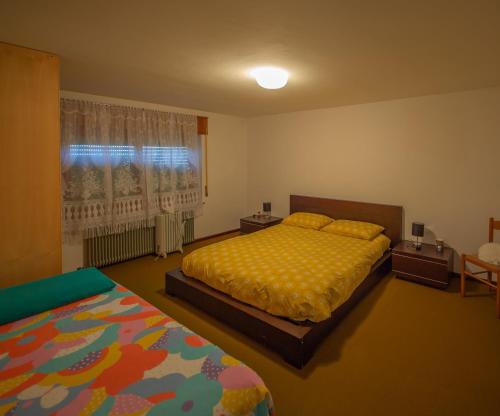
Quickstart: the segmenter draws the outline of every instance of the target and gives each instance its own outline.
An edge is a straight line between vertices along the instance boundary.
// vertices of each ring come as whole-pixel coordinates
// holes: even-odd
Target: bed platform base
[[[264,345],[280,354],[286,362],[299,369],[305,366],[320,343],[352,308],[376,285],[381,278],[388,274],[391,268],[391,252],[386,252],[372,268],[370,273],[356,289],[348,300],[334,311],[329,319],[316,323],[312,322],[296,323],[286,319],[275,316],[237,300],[193,278],[184,275],[180,269],[175,269],[166,273],[165,280],[166,293],[184,300]]]

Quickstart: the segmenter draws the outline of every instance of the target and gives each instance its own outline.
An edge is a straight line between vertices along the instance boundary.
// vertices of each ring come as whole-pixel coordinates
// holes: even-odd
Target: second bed
[[[196,278],[211,287],[227,294],[234,298],[272,314],[298,321],[308,320],[318,322],[329,318],[332,312],[347,299],[369,273],[372,266],[390,246],[389,238],[381,234],[372,240],[348,237],[291,225],[280,224],[258,232],[230,239],[198,249],[184,258],[182,268],[184,274]]]
[[[184,258],[182,268],[169,271],[166,275],[166,292],[187,301],[278,352],[286,361],[299,368],[306,364],[319,344],[342,318],[390,269],[391,248],[402,239],[402,207],[389,205],[290,195],[290,213],[307,213],[320,214],[331,218],[378,224],[384,232],[371,238],[360,238],[330,233],[325,226],[314,229],[297,226],[286,220],[282,224],[248,235],[233,238],[195,250]]]

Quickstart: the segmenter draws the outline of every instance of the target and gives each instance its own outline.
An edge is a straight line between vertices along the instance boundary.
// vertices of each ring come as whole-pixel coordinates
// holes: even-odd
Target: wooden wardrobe
[[[61,223],[59,93],[59,58],[52,54],[16,46],[0,42],[0,260],[0,288],[61,273]]]

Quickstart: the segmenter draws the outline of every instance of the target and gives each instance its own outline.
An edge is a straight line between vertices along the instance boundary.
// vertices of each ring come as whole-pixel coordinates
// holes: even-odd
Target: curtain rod
[[[149,111],[163,113],[168,113],[184,115],[190,115],[202,118],[207,118],[209,117],[191,113],[184,113],[176,111],[170,111],[155,109],[146,108],[139,106],[135,106],[119,104],[107,103],[102,101],[94,100],[89,100],[81,98],[74,98],[60,97],[60,101],[72,101],[77,102],[88,103],[105,106],[110,107],[119,107],[125,109],[131,109],[136,110]]]

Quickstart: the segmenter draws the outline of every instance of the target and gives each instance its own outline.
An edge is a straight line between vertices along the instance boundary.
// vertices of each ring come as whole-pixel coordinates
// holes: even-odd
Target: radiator
[[[92,238],[84,240],[84,265],[87,267],[99,267],[127,260],[148,254],[154,253],[155,235],[155,228],[142,228],[140,229],[132,230],[121,233]]]
[[[92,238],[84,240],[84,267],[101,267],[142,256],[157,253],[163,256],[178,249],[179,227],[169,222],[165,221],[164,226],[157,230],[156,227],[144,228],[129,231],[122,233]],[[194,241],[194,218],[184,220],[184,227],[182,238],[183,245]],[[164,248],[165,252],[160,254],[157,250],[157,237],[162,235],[165,240]]]
[[[176,251],[182,252],[182,245],[194,241],[194,222],[193,218],[186,218],[188,214],[182,214],[167,214],[155,217],[155,251],[158,256],[165,257],[169,253]]]

